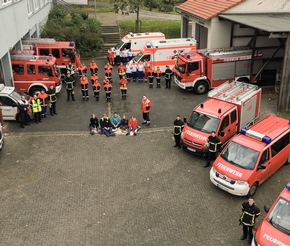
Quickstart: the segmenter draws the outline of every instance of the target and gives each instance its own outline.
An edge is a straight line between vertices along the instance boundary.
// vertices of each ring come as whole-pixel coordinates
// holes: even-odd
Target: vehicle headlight
[[[248,185],[248,182],[246,181],[237,181],[235,182],[239,185]]]
[[[214,174],[216,174],[216,170],[213,166],[211,169]]]
[[[184,136],[184,132],[181,132],[181,138],[185,137]]]

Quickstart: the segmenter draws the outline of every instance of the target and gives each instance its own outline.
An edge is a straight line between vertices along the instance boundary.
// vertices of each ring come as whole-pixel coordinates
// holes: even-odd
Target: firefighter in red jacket
[[[120,78],[119,85],[120,83],[120,88],[122,96],[122,100],[126,100],[127,90],[127,86],[128,82],[125,76],[123,76],[121,80]]]
[[[106,94],[106,98],[107,102],[111,102],[111,96],[112,86],[109,82],[108,80],[104,87],[104,88]]]
[[[88,91],[88,87],[89,83],[88,82],[88,78],[83,74],[81,78],[80,79],[81,88],[82,94],[82,99],[84,102],[85,98],[88,102],[89,98]]]
[[[99,82],[97,81],[99,80],[95,80],[93,86],[94,96],[96,101],[99,101],[99,95],[101,86]]]
[[[150,124],[150,118],[149,116],[150,110],[152,106],[152,104],[150,100],[145,96],[144,95],[141,103],[141,107],[143,115],[143,123],[141,124],[147,124],[148,127]]]
[[[149,88],[153,88],[153,83],[154,75],[154,71],[149,65],[147,72],[148,80]]]
[[[90,62],[90,67],[91,75],[96,74],[97,74],[98,70],[98,67],[95,61],[93,59],[91,63]]]
[[[128,125],[129,129],[128,127],[128,131],[127,135],[129,135],[132,130],[133,133],[135,137],[137,132],[140,128],[141,127],[139,127],[137,119],[136,119],[133,115],[129,121]]]
[[[95,81],[98,81],[98,77],[95,73],[94,74],[93,73],[91,77],[91,81],[92,87],[94,85]]]
[[[161,82],[160,84],[161,80],[161,77],[162,73],[159,67],[156,68],[158,69],[154,72],[155,74],[157,84],[156,88],[161,88]]]
[[[45,92],[45,90],[41,90],[41,91],[38,95],[38,97],[41,101],[42,112],[41,113],[42,118],[46,118],[46,114],[48,103],[48,96]]]

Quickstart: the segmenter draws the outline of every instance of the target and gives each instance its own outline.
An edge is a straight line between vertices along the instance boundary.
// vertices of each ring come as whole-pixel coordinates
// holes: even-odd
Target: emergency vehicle
[[[185,149],[199,155],[206,156],[208,151],[207,140],[211,133],[215,132],[217,137],[219,138],[223,145],[242,128],[253,123],[259,115],[261,95],[261,90],[255,85],[235,81],[231,83],[227,82],[212,90],[208,94],[208,98],[199,105],[194,108],[181,133],[181,146]]]
[[[252,58],[252,51],[245,47],[234,47],[230,48],[209,50],[206,49],[195,52],[184,53],[178,54],[174,74],[174,81],[181,89],[192,90],[197,94],[205,94],[209,89],[214,88],[229,80],[230,81],[235,81],[250,82],[251,66],[253,60],[253,75],[258,73],[262,66],[261,54],[256,54]]]
[[[56,41],[55,39],[45,38],[28,38],[22,40],[23,48],[23,54],[30,54],[40,56],[47,56],[51,55],[55,57],[62,74],[67,74],[66,66],[70,63],[77,69],[80,65],[80,56],[76,50],[75,43],[73,40],[69,41]]]
[[[178,54],[191,51],[196,51],[196,40],[192,38],[181,38],[177,39],[154,40],[150,42],[147,42],[142,51],[135,56],[130,62],[130,64],[133,62],[139,63],[140,62],[148,62],[151,67],[155,70],[158,66],[162,72],[165,72],[167,64],[172,70],[176,62],[176,58]]]
[[[288,183],[284,189],[278,197],[274,203],[271,208],[265,206],[264,208],[267,214],[258,228],[256,233],[252,241],[252,246],[289,246],[290,244],[290,183]]]
[[[4,86],[3,84],[0,84],[0,107],[2,111],[3,120],[17,120],[18,109],[17,106],[20,101],[21,103],[21,96],[25,96],[26,99],[29,103],[30,99],[30,96],[22,92],[16,88],[8,86]]]
[[[60,92],[62,86],[60,78],[60,74],[59,69],[56,65],[56,58],[51,56],[45,56],[23,55],[11,55],[11,60],[13,72],[14,86],[24,92],[26,92],[32,95],[42,90],[43,88],[46,92],[51,85],[56,89],[56,93]]]
[[[131,50],[134,56],[135,55],[142,50],[146,43],[152,40],[160,40],[165,39],[165,35],[163,33],[159,32],[148,32],[146,33],[130,33],[124,36],[115,47],[115,49],[120,49],[121,51],[125,49],[131,49]]]
[[[213,184],[222,189],[232,194],[240,196],[254,196],[259,184],[260,185],[279,169],[283,165],[288,163],[290,154],[290,122],[289,120],[272,115],[264,118],[249,128],[250,129],[245,128],[241,129],[240,134],[232,138],[214,162],[210,172],[210,179]]]

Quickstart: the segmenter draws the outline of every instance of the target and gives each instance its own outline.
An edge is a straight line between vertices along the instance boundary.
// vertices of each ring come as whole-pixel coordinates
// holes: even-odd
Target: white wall
[[[218,17],[214,17],[211,21],[210,27],[208,30],[208,48],[219,48],[228,47],[230,46],[231,36],[231,23],[228,21],[220,21]]]

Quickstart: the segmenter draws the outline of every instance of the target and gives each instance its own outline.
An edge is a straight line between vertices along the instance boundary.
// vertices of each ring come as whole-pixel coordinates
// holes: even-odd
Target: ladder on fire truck
[[[253,93],[255,91],[259,89],[258,86],[242,82],[237,81],[231,82],[227,81],[218,87],[208,92],[208,97],[215,98],[224,101],[236,103],[241,102],[244,100],[248,99]]]
[[[40,60],[49,61],[51,57],[49,56],[38,56],[27,54],[14,54],[12,55],[11,56],[11,60],[24,60],[29,61],[27,60],[31,61]]]

